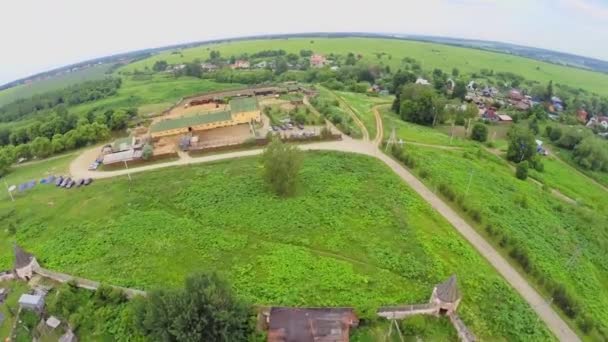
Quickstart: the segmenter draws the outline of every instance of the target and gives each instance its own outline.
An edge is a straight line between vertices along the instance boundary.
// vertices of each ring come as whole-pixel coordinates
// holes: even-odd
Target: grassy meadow
[[[11,214],[18,224],[15,236],[0,231],[0,241],[16,241],[35,254],[45,267],[117,285],[148,289],[164,286],[179,286],[186,275],[194,271],[216,270],[228,277],[239,295],[257,304],[328,306],[353,305],[363,318],[372,318],[379,305],[425,302],[435,284],[452,274],[457,274],[464,297],[459,311],[463,319],[480,338],[487,340],[549,340],[554,339],[527,305],[486,262],[436,213],[383,164],[368,157],[347,154],[306,153],[298,195],[288,199],[278,199],[265,189],[256,158],[241,159],[218,163],[159,170],[136,175],[130,187],[127,178],[99,180],[90,187],[64,191],[51,187],[40,187],[15,202],[0,201],[0,214]],[[414,334],[425,326],[429,336],[453,336],[449,326],[438,322],[412,322],[410,331]],[[0,269],[10,267],[12,261],[11,248],[0,248]],[[358,333],[358,340],[365,341],[376,334],[372,325]]]
[[[459,209],[463,214],[472,218],[471,222],[483,234],[507,254],[512,254],[514,249],[524,252],[534,269],[527,271],[522,267],[522,273],[526,273],[539,284],[548,284],[549,279],[564,284],[567,293],[577,302],[579,315],[590,317],[605,331],[608,320],[608,287],[608,269],[605,262],[605,252],[608,248],[608,221],[605,214],[608,203],[603,194],[585,179],[563,170],[553,159],[545,160],[545,173],[531,174],[579,202],[575,206],[561,200],[531,181],[521,181],[515,178],[513,172],[507,165],[505,161],[481,148],[472,147],[461,150],[447,150],[406,144],[405,149],[414,161],[416,173],[433,189],[449,198],[447,187],[457,202],[465,203],[467,210]],[[552,296],[546,293],[548,299]]]
[[[421,42],[387,39],[361,38],[298,38],[243,41],[208,45],[182,50],[177,53],[168,51],[128,65],[118,70],[129,71],[151,69],[155,61],[164,60],[171,64],[189,62],[197,58],[207,59],[211,50],[218,50],[224,56],[258,52],[262,50],[283,49],[289,52],[297,53],[304,48],[326,54],[332,53],[345,55],[350,52],[362,55],[365,61],[387,65],[396,70],[401,66],[403,57],[411,57],[421,62],[423,70],[430,70],[440,68],[448,72],[457,67],[465,74],[477,73],[484,68],[500,72],[513,72],[523,76],[527,79],[547,83],[552,80],[556,83],[566,84],[575,88],[581,88],[603,95],[608,95],[608,75],[589,71],[556,65],[520,57],[478,50]],[[387,53],[379,58],[376,53]]]

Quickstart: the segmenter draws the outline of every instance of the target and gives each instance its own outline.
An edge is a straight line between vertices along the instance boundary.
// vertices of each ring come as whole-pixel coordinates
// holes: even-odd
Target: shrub
[[[429,178],[430,175],[428,171],[424,169],[422,170],[420,170],[419,174],[421,178],[425,179]]]
[[[516,177],[521,180],[526,180],[528,176],[528,163],[527,161],[523,161],[517,165],[516,172]]]
[[[480,223],[482,220],[482,215],[479,209],[477,209],[471,208],[469,212],[469,213],[471,217],[475,222]]]
[[[477,123],[473,126],[471,134],[471,139],[481,142],[485,142],[487,139],[488,134],[488,130],[487,126],[481,123]]]
[[[453,202],[456,198],[456,193],[447,185],[443,183],[441,184],[440,184],[438,190],[439,188],[440,193],[444,196],[449,200]]]
[[[578,306],[567,292],[565,288],[562,284],[557,284],[552,292],[553,298],[556,304],[568,317],[573,318],[577,317],[578,311]]]
[[[562,132],[561,128],[557,127],[555,127],[551,129],[548,135],[551,141],[555,141],[559,140],[562,136]],[[551,126],[547,126],[547,129],[551,128],[549,127]]]
[[[515,246],[511,251],[509,254],[513,259],[517,261],[524,270],[526,273],[530,273],[532,269],[532,266],[528,256],[526,252],[518,247],[519,246]]]
[[[142,152],[142,159],[147,160],[149,160],[153,155],[153,147],[149,144],[147,144],[143,147]]]

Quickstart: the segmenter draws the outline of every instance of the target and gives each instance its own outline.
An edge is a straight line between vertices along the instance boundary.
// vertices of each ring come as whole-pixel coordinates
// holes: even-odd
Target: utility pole
[[[6,181],[5,179],[4,182],[4,183],[6,187],[8,193],[10,197],[12,202],[14,202],[14,198],[11,191],[10,190],[7,182]]]
[[[474,171],[472,168],[470,171],[470,175],[466,190],[465,194],[465,198],[468,197],[469,190],[472,182]]]

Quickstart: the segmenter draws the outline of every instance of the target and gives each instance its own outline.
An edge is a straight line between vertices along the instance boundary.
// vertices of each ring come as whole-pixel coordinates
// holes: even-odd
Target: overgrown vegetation
[[[464,297],[458,313],[476,335],[485,340],[550,340],[551,336],[529,307],[483,259],[435,212],[384,165],[368,156],[315,152],[307,155],[300,173],[300,188],[297,196],[286,199],[278,198],[265,189],[257,158],[234,160],[221,163],[170,168],[133,175],[131,184],[127,178],[98,181],[89,187],[60,191],[54,187],[37,187],[14,202],[0,201],[0,214],[14,208],[20,224],[14,236],[0,235],[0,243],[16,240],[27,250],[35,254],[44,267],[112,284],[148,290],[158,287],[178,288],[189,273],[200,270],[220,272],[231,284],[238,297],[253,304],[299,306],[354,306],[362,319],[373,319],[379,306],[427,301],[434,285],[453,273],[457,274]],[[12,266],[11,248],[0,248],[0,270]],[[112,339],[120,341],[122,333],[119,329]],[[128,317],[127,311],[114,317]]]

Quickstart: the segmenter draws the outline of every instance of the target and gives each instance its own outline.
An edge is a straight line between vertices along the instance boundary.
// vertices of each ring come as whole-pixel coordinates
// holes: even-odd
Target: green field
[[[211,49],[220,51],[223,56],[227,56],[258,52],[262,50],[282,49],[296,53],[303,49],[309,49],[319,53],[332,53],[345,55],[350,52],[362,55],[364,60],[375,63],[381,62],[396,70],[402,65],[402,58],[411,57],[421,62],[423,70],[429,71],[437,67],[449,72],[456,66],[464,74],[478,73],[482,68],[491,69],[497,72],[512,72],[523,76],[527,79],[547,83],[552,80],[556,83],[565,84],[575,88],[581,88],[603,95],[608,95],[608,75],[584,70],[560,66],[525,58],[503,54],[429,43],[383,39],[359,38],[291,38],[289,39],[253,40],[201,46],[195,48],[180,50],[181,54],[173,54],[169,51],[154,56],[128,65],[118,70],[128,71],[143,70],[147,67],[151,69],[156,60],[165,60],[171,64],[190,62],[196,58],[207,59]],[[388,53],[379,60],[375,54],[382,52]]]
[[[0,107],[6,104],[21,98],[25,98],[48,91],[58,90],[79,83],[92,80],[97,80],[109,76],[107,73],[112,66],[109,64],[103,64],[80,70],[48,79],[27,84],[21,85],[0,91]]]
[[[116,95],[102,100],[73,107],[73,111],[80,114],[84,114],[91,110],[125,107],[136,107],[155,105],[155,110],[159,110],[161,105],[169,104],[171,105],[179,101],[183,97],[199,93],[242,87],[242,85],[237,84],[217,83],[212,81],[189,77],[176,78],[169,75],[164,74],[153,76],[149,79],[137,81],[129,77],[123,77],[123,82]]]
[[[605,213],[608,203],[605,196],[587,180],[563,169],[556,161],[546,160],[546,171],[539,175],[533,174],[561,192],[596,210],[595,214],[584,206],[567,204],[532,182],[517,180],[505,161],[480,148],[468,148],[464,150],[446,150],[406,144],[405,149],[415,161],[416,172],[438,193],[442,185],[451,188],[457,199],[466,205],[469,216],[474,212],[479,212],[479,225],[472,221],[488,239],[503,248],[506,255],[516,247],[526,253],[535,270],[528,275],[542,285],[551,280],[564,284],[568,292],[579,304],[579,315],[590,317],[605,330],[608,319],[608,288],[608,269],[605,262],[605,252],[608,246],[608,222]]]
[[[8,281],[6,282],[0,282],[0,288],[6,288],[9,292],[8,298],[6,299],[4,303],[0,304],[0,313],[5,316],[4,322],[0,323],[0,340],[4,341],[9,335],[16,315],[19,307],[18,303],[19,297],[29,289],[26,283],[19,282]]]
[[[164,286],[179,286],[186,275],[194,271],[218,270],[228,277],[239,295],[257,304],[330,306],[353,305],[364,318],[373,318],[375,309],[381,305],[427,301],[433,285],[453,273],[457,274],[464,297],[459,311],[464,320],[479,337],[486,340],[550,340],[551,336],[525,303],[451,227],[384,165],[370,157],[332,153],[308,153],[303,170],[300,189],[294,198],[280,200],[264,189],[256,159],[242,159],[214,164],[167,169],[136,175],[130,190],[127,178],[98,181],[91,186],[68,192],[49,187],[41,187],[14,203],[14,215],[19,223],[15,239],[38,257],[41,263],[48,268],[119,285],[148,289]],[[9,267],[12,261],[10,249],[1,248],[0,253],[0,269]],[[4,200],[0,205],[0,213],[11,212],[13,203]],[[434,329],[444,330],[445,326],[438,323]],[[7,241],[14,237],[0,236],[0,240]]]

